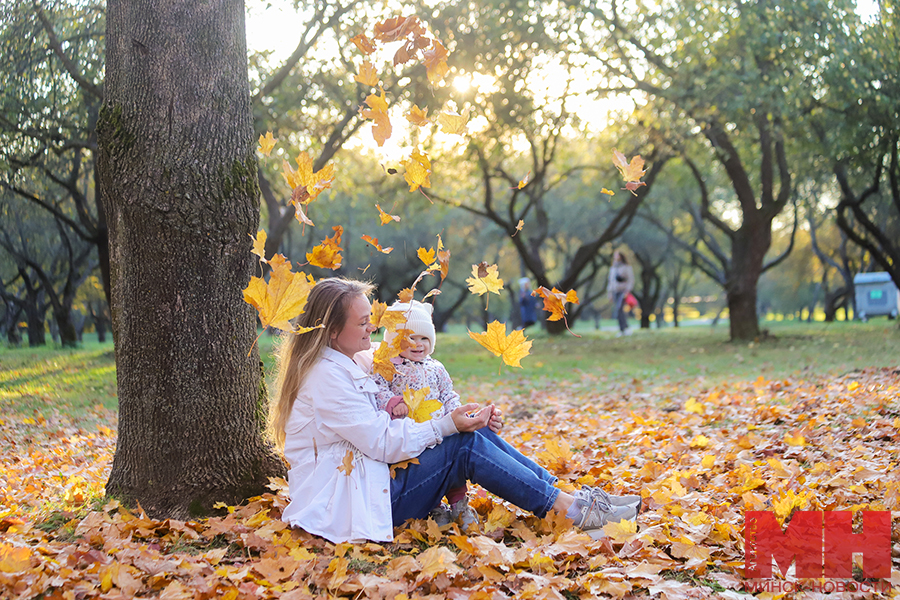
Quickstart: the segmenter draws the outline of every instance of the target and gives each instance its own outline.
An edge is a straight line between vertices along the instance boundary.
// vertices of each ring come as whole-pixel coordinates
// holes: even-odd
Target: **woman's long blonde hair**
[[[349,304],[358,296],[369,297],[375,286],[365,282],[340,278],[329,278],[318,281],[309,295],[304,313],[297,318],[296,325],[309,328],[323,323],[325,327],[302,334],[287,333],[280,341],[276,355],[278,370],[275,394],[271,399],[268,421],[269,436],[279,450],[283,451],[285,442],[285,428],[296,398],[309,373],[320,357],[323,348],[327,346],[333,334],[340,332],[346,322]]]

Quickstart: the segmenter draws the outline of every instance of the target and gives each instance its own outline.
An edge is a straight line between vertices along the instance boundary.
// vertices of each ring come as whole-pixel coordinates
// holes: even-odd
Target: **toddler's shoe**
[[[636,505],[614,506],[603,498],[593,493],[593,489],[583,489],[575,492],[574,508],[577,515],[574,519],[575,525],[595,540],[607,537],[602,528],[608,523],[620,521],[624,519],[634,521],[637,515],[637,509]]]
[[[451,508],[446,502],[441,502],[441,504],[430,511],[428,518],[433,519],[439,527],[447,525],[454,521],[452,514]]]
[[[463,532],[468,531],[470,527],[478,524],[478,518],[476,513],[468,504],[467,498],[464,497],[451,506],[451,519],[459,524]]]

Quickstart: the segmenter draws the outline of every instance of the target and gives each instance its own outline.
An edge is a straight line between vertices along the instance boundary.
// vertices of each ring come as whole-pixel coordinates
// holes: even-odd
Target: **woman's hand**
[[[499,408],[492,405],[492,412],[489,421],[488,426],[495,434],[499,434],[503,424],[502,419],[502,414]]]
[[[488,425],[494,410],[493,404],[480,408],[478,404],[472,403],[458,407],[451,413],[454,424],[459,432],[472,432],[482,428]]]

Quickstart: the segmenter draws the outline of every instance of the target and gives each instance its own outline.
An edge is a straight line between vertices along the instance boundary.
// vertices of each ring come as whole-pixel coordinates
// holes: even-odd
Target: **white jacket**
[[[296,400],[286,426],[285,456],[291,465],[288,477],[291,502],[283,513],[282,520],[333,542],[370,540],[388,542],[393,540],[389,464],[416,457],[429,447],[440,443],[444,436],[457,432],[451,416],[418,424],[409,418],[392,421],[387,412],[376,410],[377,384],[348,357],[330,348],[325,348],[321,358],[311,371]],[[349,449],[352,455],[352,469],[346,474],[343,463]]]

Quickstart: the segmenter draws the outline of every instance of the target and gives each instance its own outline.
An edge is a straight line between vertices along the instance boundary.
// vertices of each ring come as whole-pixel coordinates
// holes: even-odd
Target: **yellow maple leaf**
[[[418,258],[427,266],[431,265],[435,260],[436,256],[434,248],[429,248],[427,251],[424,247],[420,247],[417,252]]]
[[[635,521],[623,519],[619,522],[608,522],[603,528],[604,533],[615,542],[624,543],[633,540],[637,534],[637,525]]]
[[[391,359],[399,356],[399,350],[393,344],[389,344],[382,342],[378,347],[373,355],[373,369],[374,373],[380,375],[389,382],[393,380],[394,375],[397,371]]]
[[[395,310],[390,310],[387,304],[375,300],[372,304],[372,311],[370,320],[375,327],[379,328],[384,327],[390,330],[396,330],[397,326],[405,323],[407,318],[403,311]]]
[[[265,156],[268,157],[270,153],[276,144],[277,140],[273,136],[272,131],[266,131],[268,132],[264,135],[261,134],[258,141],[259,145],[258,151]]]
[[[252,248],[251,253],[259,256],[263,263],[267,262],[265,258],[265,244],[268,236],[264,230],[259,230],[256,238],[249,234],[254,243]]]
[[[703,415],[705,410],[704,405],[696,400],[695,398],[691,397],[686,401],[685,406],[685,411],[698,414]]]
[[[503,288],[503,280],[499,278],[497,265],[489,265],[485,262],[482,262],[477,265],[472,265],[472,276],[465,281],[469,284],[468,290],[473,293],[480,296],[486,293],[491,292],[500,295],[500,292]]]
[[[403,391],[403,399],[409,410],[409,417],[415,421],[421,423],[432,419],[432,414],[444,406],[437,400],[427,398],[431,391],[429,387],[425,387],[419,390],[412,390],[408,388]]]
[[[507,365],[521,368],[520,360],[529,355],[532,344],[532,340],[527,340],[521,330],[515,330],[507,336],[505,324],[495,321],[488,325],[486,332],[477,334],[469,331],[469,336],[497,356],[500,356]]]
[[[634,156],[629,163],[627,158],[621,153],[614,149],[613,154],[613,163],[620,172],[623,178],[626,182],[626,189],[636,195],[635,190],[639,187],[646,184],[640,181],[641,177],[647,172],[643,169],[644,161],[639,154]]]
[[[354,454],[352,450],[348,449],[341,462],[341,465],[338,466],[338,471],[342,471],[346,476],[350,476],[354,468],[353,462]]]
[[[334,164],[328,164],[318,171],[313,172],[313,161],[307,152],[303,151],[296,157],[297,169],[293,169],[287,161],[283,161],[282,176],[295,193],[292,193],[292,203],[308,204],[314,200],[326,189],[330,188],[335,178]]]
[[[379,86],[380,94],[370,94],[365,101],[370,108],[360,110],[360,114],[364,117],[373,121],[373,136],[379,147],[383,145],[387,139],[391,137],[392,129],[390,119],[388,115],[388,106],[383,88]]]
[[[715,455],[705,455],[701,461],[702,467],[708,469],[715,465]]]
[[[423,51],[424,61],[427,71],[427,76],[430,83],[433,84],[440,82],[449,70],[446,60],[448,57],[449,53],[439,41],[435,39],[432,42],[431,46]]]
[[[488,533],[495,530],[504,529],[509,526],[516,519],[516,515],[500,504],[495,504],[488,515],[484,525],[484,531]]]
[[[393,215],[387,213],[381,208],[379,204],[375,205],[379,213],[380,220],[382,226],[392,222],[392,221],[397,222],[401,221],[401,217]]]
[[[405,116],[409,122],[418,127],[423,126],[431,122],[430,121],[427,116],[428,109],[427,107],[423,110],[416,105],[413,105]]]
[[[513,237],[524,228],[525,223],[524,220],[519,219],[518,224],[517,223],[515,230],[515,234],[514,232]]]
[[[409,303],[414,297],[414,291],[410,288],[403,288],[398,294],[398,301],[402,303]]]
[[[441,280],[443,281],[447,276],[449,272],[449,262],[451,254],[449,250],[439,250],[437,253],[437,259],[440,266]],[[437,293],[440,293],[438,289]]]
[[[300,223],[305,225],[314,226],[314,223],[308,217],[304,212],[302,208],[302,202],[298,201],[294,201],[292,195],[292,201],[295,207],[295,217]],[[305,191],[305,187],[301,188],[296,189],[302,189]]]
[[[420,152],[417,147],[413,152],[409,160],[401,161],[405,168],[404,178],[410,186],[410,191],[414,191],[420,187],[431,188],[430,182],[431,166],[430,161],[426,155]]]
[[[545,450],[537,453],[536,457],[543,461],[553,470],[560,473],[569,471],[568,463],[572,460],[573,456],[570,445],[565,439],[548,438],[544,440]]]
[[[301,272],[291,273],[291,263],[278,253],[269,262],[271,269],[268,285],[263,278],[252,277],[247,287],[243,291],[245,301],[257,308],[263,328],[271,326],[286,331],[292,330],[289,321],[303,312],[308,295],[315,283],[313,278]]]
[[[335,233],[332,237],[328,237],[319,245],[314,247],[311,253],[306,254],[307,260],[311,265],[329,269],[336,269],[341,266],[342,260],[340,244],[343,231],[342,226],[334,226],[333,229]]]
[[[457,135],[465,135],[467,132],[467,126],[469,118],[470,108],[469,106],[460,113],[448,110],[441,111],[438,116],[438,121],[441,131],[445,133]]]
[[[805,437],[796,429],[786,434],[784,439],[785,443],[791,446],[795,446],[800,447],[805,446]]]
[[[690,443],[690,447],[695,448],[704,448],[708,446],[710,441],[708,437],[707,437],[702,434],[698,434]]]
[[[601,189],[600,193],[603,194],[610,196],[616,195],[615,194],[615,192],[608,189],[604,187],[604,188]]]
[[[393,249],[392,247],[382,248],[377,238],[373,238],[368,235],[362,235],[361,239],[372,245],[380,252],[387,254],[391,253]]]
[[[557,321],[563,319],[567,312],[565,308],[565,303],[579,303],[578,298],[575,290],[564,293],[556,288],[549,290],[541,285],[537,290],[533,291],[531,295],[543,298],[543,310],[552,313],[547,319],[549,321]]]
[[[375,51],[376,48],[372,41],[363,33],[361,33],[351,38],[351,42],[353,42],[361,52],[367,55]]]
[[[360,67],[359,72],[354,78],[358,83],[372,87],[378,86],[379,82],[378,75],[374,66],[369,60],[365,60]]]

